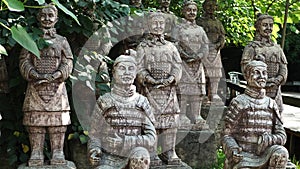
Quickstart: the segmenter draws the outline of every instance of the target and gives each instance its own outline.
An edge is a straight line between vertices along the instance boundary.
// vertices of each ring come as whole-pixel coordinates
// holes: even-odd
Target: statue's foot
[[[222,101],[221,97],[217,94],[214,94],[212,95],[210,101],[211,99],[211,103],[220,104],[222,103]]]
[[[31,156],[28,162],[28,166],[43,166],[44,160],[44,156],[42,151],[37,150],[33,150],[31,154]]]
[[[176,150],[169,150],[169,151],[162,153],[162,155],[161,156],[163,161],[166,162],[167,165],[179,165],[181,164],[181,160],[177,155],[175,151]]]
[[[50,159],[50,164],[53,165],[64,165],[68,162],[66,162],[64,154],[62,150],[54,150],[53,153],[51,161]]]
[[[209,126],[206,122],[206,120],[205,120],[201,118],[202,119],[198,119],[192,127],[192,130],[209,130]]]
[[[151,157],[150,162],[150,166],[161,166],[162,164],[162,162],[160,158],[156,155],[153,157]]]
[[[180,124],[179,129],[184,129],[189,130],[191,127],[191,123],[187,116],[184,114],[185,115],[181,115],[180,118]]]

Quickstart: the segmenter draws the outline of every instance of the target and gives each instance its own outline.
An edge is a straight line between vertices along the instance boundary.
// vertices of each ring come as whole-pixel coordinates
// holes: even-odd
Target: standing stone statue
[[[182,61],[183,59],[182,68],[182,77],[178,86],[180,91],[179,95],[180,100],[181,118],[180,117],[181,124],[181,128],[185,128],[189,124],[185,118],[187,114],[195,128],[201,129],[206,126],[206,122],[201,116],[201,106],[203,98],[206,94],[205,81],[205,77],[203,65],[202,60],[208,56],[209,49],[208,47],[209,41],[207,37],[205,32],[202,27],[197,25],[195,20],[197,15],[197,5],[193,0],[189,0],[184,2],[182,12],[185,18],[181,21],[183,22],[179,24],[174,28],[172,36],[177,42],[177,47],[179,51]],[[190,106],[190,110],[186,109]]]
[[[66,126],[70,124],[70,108],[66,89],[64,81],[69,77],[73,67],[73,56],[67,39],[57,34],[54,26],[58,19],[58,13],[57,8],[51,4],[46,6],[39,11],[37,19],[39,20],[43,33],[43,38],[52,44],[40,51],[40,59],[25,49],[22,49],[20,56],[20,61],[19,65],[21,74],[28,82],[28,84],[23,107],[24,115],[23,124],[27,127],[31,148],[31,155],[27,166],[44,166],[44,157],[43,153],[45,137],[45,133],[48,132],[49,134],[51,146],[51,153],[52,155],[50,163],[52,165],[61,165],[66,164],[63,149],[65,134],[67,128]]]
[[[177,18],[175,14],[171,11],[170,11],[169,7],[170,7],[171,0],[159,0],[160,5],[160,9],[163,14],[164,12],[165,22],[165,31],[164,29],[165,39],[167,39],[169,41],[173,41],[173,38],[171,36],[172,30],[175,26],[177,21]]]
[[[276,102],[265,94],[265,89],[268,79],[267,74],[267,65],[261,61],[251,61],[246,65],[244,67],[244,75],[247,82],[247,86],[244,94],[239,95],[232,100],[225,115],[225,124],[224,135],[222,140],[223,148],[226,156],[225,169],[256,168],[283,169],[286,167],[288,156],[288,151],[283,145],[285,144],[287,137],[281,120]]]
[[[124,40],[124,52],[122,53],[126,53],[126,50],[132,49],[135,50],[139,43],[143,40],[143,36],[146,32],[147,23],[146,23],[144,15],[145,13],[143,10],[142,0],[132,0],[131,3],[135,9],[132,11],[128,17],[126,17],[126,22],[124,26],[125,28],[125,33],[124,37],[128,37]]]
[[[255,27],[256,29],[254,41],[250,42],[245,48],[242,57],[241,62],[242,72],[244,72],[245,65],[252,60],[259,60],[265,62],[268,66],[268,77],[266,87],[265,86],[266,91],[266,95],[274,99],[279,107],[280,115],[283,110],[283,105],[281,93],[281,86],[286,82],[287,78],[287,60],[284,54],[282,49],[279,45],[274,43],[271,39],[273,29],[274,19],[272,16],[265,14],[260,14],[257,19],[255,23]]]
[[[133,84],[137,71],[137,67],[135,59],[131,56],[125,55],[120,55],[115,61],[113,67],[113,86],[110,93],[106,93],[98,98],[96,108],[92,117],[91,129],[89,133],[90,141],[89,139],[88,146],[89,158],[91,163],[95,169],[133,169],[138,168],[149,169],[150,157],[148,150],[152,149],[156,141],[156,132],[153,124],[154,120],[154,116],[148,101],[147,98],[137,93]]]
[[[205,0],[203,4],[202,4],[204,12],[202,17],[201,17],[197,20],[197,24],[203,27],[208,37],[210,42],[209,47],[209,53],[208,57],[203,58],[203,62],[205,66],[205,69],[206,75],[208,82],[208,96],[210,101],[216,103],[221,103],[222,100],[218,94],[218,87],[220,80],[222,76],[222,70],[223,66],[222,66],[220,50],[222,49],[225,43],[225,31],[223,26],[221,22],[215,17],[214,13],[217,7],[216,0]]]
[[[179,113],[180,111],[178,101],[176,94],[176,87],[181,78],[182,70],[181,66],[182,62],[177,49],[171,42],[165,40],[164,38],[165,16],[159,11],[157,12],[150,12],[148,20],[150,34],[148,36],[137,48],[137,60],[139,65],[138,82],[140,85],[142,94],[147,97],[153,109],[156,121],[155,126],[157,134],[158,134],[162,137],[158,139],[163,152],[161,156],[162,160],[168,164],[180,164],[181,161],[178,157],[175,151],[175,145],[177,129],[179,124]],[[155,158],[151,161],[159,165],[161,162],[156,155],[150,156]]]

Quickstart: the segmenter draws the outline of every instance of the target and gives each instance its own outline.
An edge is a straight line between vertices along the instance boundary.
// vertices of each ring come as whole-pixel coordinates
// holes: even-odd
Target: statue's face
[[[189,5],[185,7],[183,13],[184,17],[188,20],[193,21],[196,19],[197,13],[197,6],[192,4]]]
[[[255,88],[259,88],[261,89],[265,87],[266,86],[267,76],[267,68],[263,66],[257,66],[252,69],[251,70],[249,78],[247,81],[248,81],[248,85]]]
[[[165,20],[163,16],[156,16],[158,17],[154,17],[150,20],[149,27],[150,25],[149,29],[150,33],[157,35],[160,35],[164,33],[165,25]]]
[[[263,19],[259,25],[258,28],[260,35],[264,37],[271,37],[271,36],[273,29],[273,20],[270,18],[265,18],[267,19]]]
[[[58,19],[57,15],[53,9],[49,8],[44,8],[40,13],[39,18],[38,18],[42,27],[47,28],[53,28],[56,23]]]
[[[134,83],[134,80],[136,76],[137,72],[137,68],[135,64],[131,62],[128,62],[124,61],[126,62],[121,62],[117,64],[114,68],[114,74],[113,74],[116,84],[123,84],[130,85]]]
[[[161,6],[164,7],[169,7],[170,5],[171,0],[160,0]]]
[[[131,4],[136,7],[140,7],[142,2],[142,0],[131,0]]]
[[[207,2],[204,6],[203,8],[206,13],[210,14],[214,14],[215,11],[217,7],[215,3],[211,2]]]

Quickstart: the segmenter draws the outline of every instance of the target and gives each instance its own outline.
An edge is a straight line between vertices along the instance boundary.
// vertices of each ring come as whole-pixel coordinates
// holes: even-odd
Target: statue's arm
[[[149,148],[153,147],[156,140],[156,133],[155,128],[153,124],[148,117],[146,117],[144,123],[142,124],[143,126],[142,133],[144,134],[133,136],[126,136],[125,134],[124,141],[124,149],[128,149],[130,150],[136,147],[142,147]]]
[[[224,151],[227,157],[231,157],[235,151],[235,153],[239,153],[241,152],[241,148],[236,141],[233,135],[233,133],[235,129],[236,124],[238,123],[238,119],[240,118],[241,114],[237,108],[238,106],[238,102],[234,99],[233,99],[230,104],[227,111],[226,112],[224,122],[225,120],[225,127],[224,127],[222,143]]]
[[[216,46],[217,46],[218,51],[219,50],[223,48],[225,44],[225,30],[221,22],[219,20],[218,25],[219,23],[219,29],[220,29],[218,41]]]
[[[205,31],[204,30],[202,27],[201,29],[200,29],[202,33],[200,34],[202,34],[202,38],[200,44],[201,42],[201,46],[200,51],[202,51],[198,54],[198,58],[201,59],[204,57],[207,57],[209,53],[209,43],[210,43]]]
[[[62,54],[61,58],[61,62],[59,67],[57,71],[53,75],[55,79],[61,79],[59,80],[64,81],[68,78],[72,71],[73,67],[73,55],[70,47],[68,42],[67,41],[65,37],[62,42],[62,50],[61,54]],[[59,71],[61,75],[60,76],[56,74],[60,74],[58,73]]]
[[[281,52],[280,57],[281,55],[280,60],[280,62],[278,76],[277,76],[275,81],[276,85],[281,85],[285,84],[285,83],[287,79],[288,70],[287,69],[287,60],[285,55],[282,50],[280,50]]]
[[[94,109],[93,112],[91,120],[91,127],[89,132],[88,149],[89,152],[93,151],[95,149],[101,149],[101,142],[100,138],[101,136],[101,132],[100,123],[101,123],[103,119],[102,114],[102,110],[100,109],[98,104],[96,104]]]
[[[174,81],[175,83],[179,83],[180,80],[182,75],[182,61],[180,57],[180,55],[176,47],[172,45],[171,50],[172,52],[173,50],[173,59],[172,68],[170,73],[171,74],[169,75],[174,77]]]
[[[153,85],[158,84],[158,83],[151,75],[147,69],[145,63],[145,58],[146,53],[144,47],[143,48],[140,44],[137,48],[137,54],[136,59],[138,66],[137,64],[138,69],[137,78],[138,83],[144,85],[144,86],[148,83],[152,84]]]
[[[274,111],[273,116],[273,123],[274,127],[273,128],[272,139],[273,145],[284,145],[286,143],[287,137],[285,130],[282,123],[279,111],[278,106],[274,100],[271,100],[271,106],[272,106]]]
[[[33,81],[38,80],[41,78],[41,75],[37,73],[37,72],[34,66],[33,67],[32,59],[31,55],[32,55],[30,52],[23,48],[21,51],[19,59],[20,59],[19,66],[21,74],[25,80],[29,81]]]

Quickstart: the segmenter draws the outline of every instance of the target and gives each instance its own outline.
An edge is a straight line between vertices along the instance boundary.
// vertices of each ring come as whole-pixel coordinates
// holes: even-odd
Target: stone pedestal
[[[69,162],[68,160],[66,165],[50,165],[38,166],[34,166],[30,167],[26,165],[28,164],[23,164],[18,167],[18,169],[76,169],[76,167],[74,163],[70,161]]]
[[[217,104],[204,102],[202,105],[201,113],[202,117],[206,120],[206,122],[209,126],[210,130],[211,130],[214,132],[215,138],[217,145],[220,145],[221,134],[224,124],[223,117],[226,110],[226,106]]]
[[[184,130],[178,131],[176,139],[181,140],[176,146],[176,151],[178,155],[181,159],[183,161],[193,168],[209,168],[216,163],[216,156],[217,147],[215,134],[214,132],[210,130],[202,131],[182,131]],[[186,136],[183,138],[182,140],[182,136]]]
[[[182,161],[180,166],[169,165],[155,166],[156,167],[150,166],[150,169],[191,169],[193,168],[189,166],[185,163],[183,162]]]

